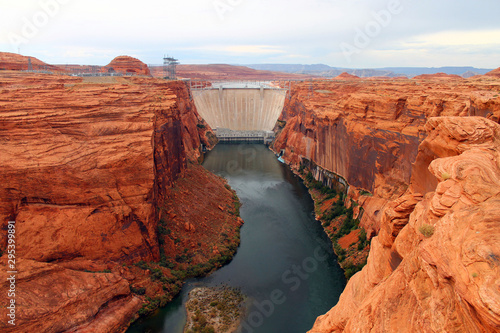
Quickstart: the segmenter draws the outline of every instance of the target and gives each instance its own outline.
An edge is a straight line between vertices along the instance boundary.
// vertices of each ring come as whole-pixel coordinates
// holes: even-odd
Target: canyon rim
[[[14,302],[3,305],[0,323],[4,332],[124,332],[133,320],[147,316],[174,298],[187,278],[206,275],[230,261],[240,243],[239,230],[245,224],[239,216],[239,201],[226,181],[201,167],[202,153],[218,143],[211,126],[201,117],[192,98],[189,81],[163,79],[139,59],[121,55],[98,69],[97,73],[119,75],[71,76],[72,71],[96,70],[82,66],[47,65],[38,59],[0,52],[0,152],[1,292],[3,300],[12,288],[14,275]],[[500,330],[500,86],[499,69],[466,79],[457,76],[438,74],[404,78],[359,78],[347,73],[328,80],[226,65],[188,66],[179,68],[179,75],[206,83],[219,78],[271,81],[277,86],[290,79],[285,105],[274,130],[276,137],[269,147],[310,184],[318,208],[316,213],[345,269],[353,272],[338,304],[318,319],[309,332],[495,332]],[[43,68],[44,73],[29,71],[28,65]],[[10,304],[15,304],[15,315],[11,318]],[[337,202],[342,212],[334,215]]]

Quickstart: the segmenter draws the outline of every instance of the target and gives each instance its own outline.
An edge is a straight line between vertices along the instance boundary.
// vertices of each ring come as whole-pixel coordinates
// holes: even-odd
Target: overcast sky
[[[247,64],[265,63],[326,64],[336,67],[364,68],[406,66],[473,66],[481,68],[496,68],[500,66],[500,0],[265,0],[144,0],[140,1],[116,0],[0,0],[0,51],[13,52],[34,56],[51,64],[71,63],[105,65],[118,55],[131,55],[149,64],[160,64],[164,54],[175,56],[184,64],[216,63]]]

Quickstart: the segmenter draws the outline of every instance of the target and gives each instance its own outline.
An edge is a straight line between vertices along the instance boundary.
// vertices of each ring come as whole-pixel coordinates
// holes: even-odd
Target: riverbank
[[[331,240],[333,249],[337,256],[339,265],[344,271],[345,277],[349,280],[354,274],[362,269],[366,264],[370,248],[370,246],[366,231],[359,223],[362,212],[357,202],[347,195],[349,186],[340,176],[336,175],[339,181],[332,182],[332,178],[325,182],[316,180],[308,167],[301,165],[298,168],[291,164],[286,166],[295,174],[301,178],[309,193],[314,202],[314,206],[315,218],[321,225],[324,231]],[[371,195],[365,191],[355,194],[360,195]],[[355,188],[354,191],[358,192]]]
[[[354,208],[359,205],[343,192],[338,192],[313,179],[309,172],[303,179],[315,204],[315,219],[320,222],[324,230],[332,242],[334,252],[337,255],[339,264],[344,271],[345,277],[349,280],[354,274],[362,269],[366,264],[370,246],[366,232],[359,224],[359,215],[355,217]]]
[[[241,243],[236,254],[230,263],[206,277],[191,280],[183,287],[179,296],[156,315],[150,317],[134,326],[134,333],[166,331],[170,333],[183,333],[186,322],[186,308],[191,290],[199,287],[216,288],[222,285],[239,288],[248,299],[246,315],[239,326],[245,331],[302,333],[311,328],[317,317],[327,311],[338,302],[338,298],[345,285],[344,275],[337,262],[326,235],[313,216],[314,204],[303,182],[286,167],[277,161],[275,156],[266,146],[259,144],[218,145],[206,155],[203,165],[207,170],[225,178],[241,200],[241,217],[246,221],[241,231]]]
[[[0,76],[3,98],[1,103],[4,129],[0,135],[3,151],[0,157],[2,188],[0,192],[0,218],[3,230],[7,230],[7,221],[15,221],[20,227],[16,229],[16,262],[23,273],[16,280],[16,297],[24,306],[16,308],[16,326],[8,325],[6,316],[0,320],[8,332],[76,331],[121,332],[140,314],[145,316],[173,298],[186,278],[208,273],[230,260],[239,243],[238,201],[224,180],[205,171],[197,162],[203,148],[211,149],[215,138],[208,125],[199,116],[189,96],[189,89],[184,82],[124,76],[106,83],[88,81],[83,78],[36,73],[4,71]],[[0,247],[5,249],[7,238],[1,237]]]
[[[150,262],[140,261],[132,266],[135,271],[141,273],[140,277],[130,281],[132,292],[142,299],[144,303],[135,319],[153,314],[159,307],[163,307],[179,293],[185,280],[191,278],[205,276],[231,261],[240,243],[240,231],[243,221],[239,216],[240,203],[237,196],[224,179],[211,173],[200,165],[190,163],[184,176],[176,181],[169,193],[168,197],[158,209],[159,219],[157,230],[160,247],[160,260]]]

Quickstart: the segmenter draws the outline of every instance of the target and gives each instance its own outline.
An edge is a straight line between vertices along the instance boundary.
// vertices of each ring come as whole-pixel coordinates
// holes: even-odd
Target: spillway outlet
[[[273,131],[257,130],[244,131],[240,130],[233,130],[226,128],[217,128],[213,130],[221,143],[236,143],[245,142],[258,143],[269,144],[273,141],[275,137],[275,133]]]

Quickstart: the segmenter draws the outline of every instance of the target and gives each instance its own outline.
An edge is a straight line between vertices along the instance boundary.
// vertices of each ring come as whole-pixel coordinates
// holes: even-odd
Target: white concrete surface
[[[270,131],[274,128],[275,124],[283,109],[287,90],[269,89],[221,88],[217,89],[193,90],[192,93],[195,104],[199,113],[212,128],[226,128],[239,131]]]

